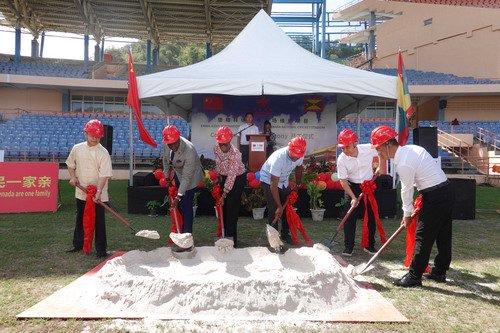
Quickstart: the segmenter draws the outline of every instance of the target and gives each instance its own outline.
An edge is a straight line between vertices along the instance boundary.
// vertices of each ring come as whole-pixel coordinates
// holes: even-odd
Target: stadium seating
[[[40,76],[60,77],[79,78],[87,79],[91,77],[91,66],[72,64],[60,63],[22,62],[16,63],[12,61],[0,60],[0,73],[9,74]]]
[[[500,83],[498,80],[480,79],[472,77],[461,77],[451,74],[437,72],[431,71],[423,71],[407,69],[405,72],[409,85],[450,85],[473,84],[496,84]],[[373,69],[374,72],[382,74],[396,76],[397,74],[396,69]]]
[[[92,117],[88,115],[23,115],[0,125],[0,149],[5,149],[7,157],[54,158],[65,159],[73,145],[84,140],[83,131],[83,126]],[[156,119],[145,118],[143,123],[159,145],[155,149],[140,141],[136,126],[134,133],[134,151],[137,157],[146,159],[159,157],[162,149],[162,130],[167,122],[166,118]],[[124,159],[129,153],[129,118],[124,116],[100,116],[99,119],[105,124],[113,126],[113,156]],[[184,137],[188,137],[190,132],[189,123],[180,119],[170,119],[170,122],[178,127]]]

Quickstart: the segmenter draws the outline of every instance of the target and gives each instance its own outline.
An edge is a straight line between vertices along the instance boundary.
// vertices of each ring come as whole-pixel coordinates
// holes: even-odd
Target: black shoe
[[[372,247],[363,248],[364,251],[372,255],[376,254],[377,252],[377,251],[374,246],[370,246]]]
[[[413,287],[420,286],[423,284],[422,283],[421,279],[418,279],[411,277],[410,273],[408,273],[399,279],[394,281],[394,283],[396,286],[405,287]]]
[[[446,283],[446,274],[438,274],[431,271],[432,272],[424,274],[424,277],[428,279],[433,280],[440,283]]]
[[[71,249],[64,251],[67,253],[71,253],[80,252],[81,250],[82,249],[72,248]]]
[[[352,256],[353,250],[354,249],[351,249],[345,248],[342,253],[343,256],[348,256],[348,257]]]
[[[96,257],[101,259],[106,258],[112,254],[109,252],[98,252],[96,255]]]

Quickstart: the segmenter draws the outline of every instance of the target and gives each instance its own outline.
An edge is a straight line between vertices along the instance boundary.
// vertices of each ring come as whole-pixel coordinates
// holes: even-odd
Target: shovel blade
[[[228,237],[229,238],[222,238],[218,239],[215,243],[215,248],[216,246],[217,250],[224,252],[228,251],[234,248],[234,241],[232,238]]]
[[[179,248],[186,249],[191,248],[194,244],[193,238],[191,233],[175,233],[171,232],[169,236],[173,243],[179,247]]]
[[[275,228],[268,224],[266,224],[266,233],[268,241],[270,247],[277,251],[278,251],[282,248],[284,244],[281,239],[279,233]]]
[[[159,233],[155,230],[140,230],[134,235],[136,236],[151,239],[159,239],[160,237]]]

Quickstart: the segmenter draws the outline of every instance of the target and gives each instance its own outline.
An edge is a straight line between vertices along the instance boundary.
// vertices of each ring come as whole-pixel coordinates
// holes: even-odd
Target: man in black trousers
[[[371,143],[378,152],[381,162],[393,157],[396,171],[401,181],[401,196],[404,215],[401,224],[407,227],[411,222],[411,216],[413,212],[413,205],[414,183],[423,198],[423,203],[416,231],[415,245],[412,262],[406,275],[395,281],[396,286],[409,287],[420,286],[423,273],[428,263],[433,244],[436,242],[438,253],[434,261],[434,266],[431,271],[426,277],[439,282],[446,282],[446,273],[450,266],[452,253],[452,209],[454,201],[454,194],[450,183],[440,166],[424,148],[416,145],[399,146],[396,138],[398,134],[390,126],[379,126],[371,132]]]

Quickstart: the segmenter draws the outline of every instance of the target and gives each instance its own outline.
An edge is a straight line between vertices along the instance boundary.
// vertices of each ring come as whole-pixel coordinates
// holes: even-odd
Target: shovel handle
[[[135,233],[137,233],[137,232],[125,218],[109,206],[99,200],[97,203],[102,206],[105,210],[112,214],[116,219],[124,225],[129,228]],[[82,185],[78,184],[76,186],[82,191],[86,193],[87,191]]]

